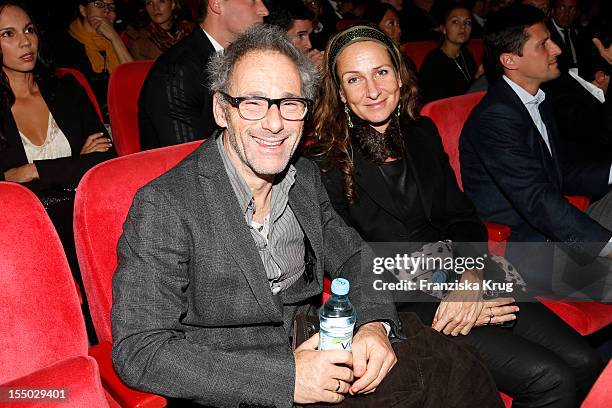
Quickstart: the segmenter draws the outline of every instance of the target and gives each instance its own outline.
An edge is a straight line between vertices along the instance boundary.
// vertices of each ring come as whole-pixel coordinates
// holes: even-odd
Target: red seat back
[[[484,53],[484,44],[482,39],[472,39],[467,43],[467,47],[473,55],[477,68],[483,61]]]
[[[0,258],[0,370],[0,385],[57,363],[68,357],[86,356],[88,347],[86,331],[74,282],[62,245],[53,225],[38,198],[28,189],[15,183],[0,182],[0,247],[2,251]]]
[[[92,89],[90,85],[84,75],[79,71],[75,69],[71,68],[56,68],[56,75],[60,78],[67,74],[72,75],[81,85],[85,90],[95,109],[99,116],[102,123],[104,123],[104,121],[98,102]]]
[[[425,58],[429,52],[438,47],[439,42],[432,40],[422,41],[409,42],[405,43],[400,46],[400,51],[405,55],[409,57],[413,61],[415,65],[417,70],[419,70]]]
[[[154,62],[153,60],[146,60],[127,63],[121,65],[114,70],[109,80],[108,101],[109,118],[113,135],[113,139],[116,150],[119,156],[121,156],[141,151],[140,144],[138,122],[138,98],[145,79]]]
[[[118,240],[122,232],[122,227],[136,191],[144,185],[173,167],[203,142],[197,141],[184,144],[146,151],[104,162],[88,171],[79,184],[75,200],[75,214],[74,221],[75,243],[79,264],[95,330],[99,340],[112,342],[110,315],[112,303],[112,279],[117,263],[116,249]]]
[[[464,124],[472,110],[484,96],[484,92],[467,94],[434,101],[427,104],[421,109],[421,114],[429,117],[435,122],[441,137],[445,150],[449,157],[450,164],[455,173],[460,189],[462,185],[460,174],[459,151],[458,147],[460,135]]]

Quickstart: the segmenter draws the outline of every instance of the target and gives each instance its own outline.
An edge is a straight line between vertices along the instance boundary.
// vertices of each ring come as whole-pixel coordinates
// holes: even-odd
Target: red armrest
[[[590,203],[590,199],[589,197],[577,196],[565,196],[566,199],[573,205],[582,211],[585,211],[588,206]]]
[[[486,227],[488,232],[488,237],[489,241],[493,241],[498,242],[507,241],[511,234],[511,230],[509,226],[488,221],[483,221]]]
[[[44,402],[38,400],[21,401],[5,405],[26,408],[31,407],[52,406],[105,407],[109,407],[98,374],[98,368],[94,359],[88,356],[75,356],[60,361],[52,365],[6,383],[0,385],[4,387],[9,387],[15,389],[22,389],[35,388],[40,389],[61,388],[65,389],[65,400],[61,399],[56,402]]]
[[[119,403],[121,407],[138,408],[162,408],[166,406],[167,402],[165,398],[157,395],[134,390],[125,385],[116,373],[112,364],[112,345],[108,342],[103,342],[89,349],[89,355],[95,358],[98,363],[102,382],[109,394]]]
[[[538,296],[537,299],[556,314],[579,333],[584,336],[591,334],[607,326],[612,323],[612,305],[590,301],[569,301],[566,299],[549,296]]]

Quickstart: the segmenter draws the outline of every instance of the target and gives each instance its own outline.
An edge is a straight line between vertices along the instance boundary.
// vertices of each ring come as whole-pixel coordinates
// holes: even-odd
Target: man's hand
[[[357,378],[348,391],[352,394],[362,394],[374,392],[377,387],[396,363],[397,359],[395,354],[388,339],[384,325],[379,322],[371,322],[361,326],[353,337],[352,348],[353,375]]]
[[[24,183],[32,181],[38,179],[39,175],[35,164],[30,163],[18,167],[12,168],[4,172],[5,181],[20,183]]]
[[[309,51],[307,55],[308,57],[313,63],[317,68],[321,69],[323,61],[323,57],[324,55],[323,51],[313,49]]]
[[[439,305],[432,323],[434,329],[447,335],[457,336],[459,334],[467,335],[475,324],[484,306],[484,301],[481,290],[456,290],[451,292],[443,299]],[[480,287],[481,279],[475,271],[467,270],[462,275],[462,281],[469,282],[478,282]]]
[[[603,58],[610,64],[612,64],[612,46],[611,44],[608,48],[604,48],[604,46],[602,42],[597,38],[593,38],[592,41],[602,58]]]
[[[344,394],[348,392],[350,385],[353,381],[352,362],[352,355],[349,351],[334,350],[316,351],[319,340],[319,334],[317,333],[298,347],[294,352],[294,356],[296,368],[296,374],[294,396],[294,402],[301,404],[317,403],[321,402],[330,403],[338,403],[344,400]]]
[[[118,33],[114,29],[112,24],[109,19],[102,17],[92,17],[92,24],[94,29],[98,34],[103,36],[111,41],[114,39],[119,37]]]

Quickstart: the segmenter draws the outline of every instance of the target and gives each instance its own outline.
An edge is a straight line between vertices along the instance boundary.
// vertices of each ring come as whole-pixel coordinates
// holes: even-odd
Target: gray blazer
[[[119,262],[113,281],[112,327],[114,340],[113,357],[116,370],[127,384],[135,388],[171,397],[184,398],[215,407],[264,406],[289,407],[293,405],[295,365],[290,345],[291,322],[297,313],[315,313],[321,298],[324,271],[331,277],[347,277],[351,283],[350,297],[357,310],[357,326],[375,320],[389,320],[395,332],[401,328],[389,294],[372,291],[371,250],[353,229],[347,226],[332,208],[316,165],[304,158],[295,159],[296,181],[289,194],[289,203],[306,235],[306,271],[296,283],[278,296],[272,295],[264,268],[231,185],[215,143],[208,141],[170,171],[145,186],[137,193],[125,223],[118,247]]]

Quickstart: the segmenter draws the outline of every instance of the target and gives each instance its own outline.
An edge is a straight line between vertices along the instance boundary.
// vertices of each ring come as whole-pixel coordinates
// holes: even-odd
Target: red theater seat
[[[140,146],[138,122],[138,98],[145,79],[150,69],[154,62],[153,60],[146,60],[127,63],[120,65],[112,74],[109,80],[108,101],[109,118],[113,135],[113,139],[116,150],[119,156],[122,156],[141,151]]]
[[[581,408],[604,408],[612,406],[612,394],[610,391],[612,388],[612,362],[608,362],[606,367],[593,386],[585,399],[581,405]]]
[[[453,97],[431,102],[423,107],[421,114],[430,117],[435,123],[440,133],[445,150],[448,155],[451,166],[455,172],[459,185],[462,189],[460,173],[459,151],[458,147],[460,134],[464,124],[472,110],[483,97],[485,92],[480,92]],[[612,323],[612,306],[594,302],[565,302],[542,298],[542,303],[559,315],[563,320],[583,335],[588,335]],[[572,203],[583,210],[588,204],[588,197],[566,197]],[[498,243],[495,252],[489,243],[493,253],[499,253],[503,243]]]
[[[58,77],[61,78],[65,75],[69,74],[73,76],[85,90],[94,107],[100,118],[101,122],[104,122],[100,108],[98,102],[92,89],[90,85],[84,75],[79,71],[75,69],[71,68],[57,68],[55,72]]]
[[[112,338],[110,315],[112,304],[112,279],[117,263],[116,246],[121,233],[123,224],[136,191],[145,184],[173,167],[188,154],[200,145],[202,141],[189,143],[141,152],[107,161],[98,165],[85,174],[79,185],[75,200],[75,218],[74,222],[75,244],[84,286],[89,302],[92,319],[100,344],[95,351],[105,355],[111,348]],[[136,398],[132,398],[128,392],[128,396],[112,395],[115,399],[130,406],[142,406],[141,398],[150,403],[149,407],[164,406],[165,400],[158,396],[142,393]],[[116,386],[122,385],[125,391],[131,391],[119,380],[111,365],[106,365],[100,369],[104,380],[108,374],[109,381]]]
[[[67,400],[60,400],[53,406],[98,407],[119,406],[112,399],[108,400],[101,382],[96,361],[88,355],[88,341],[79,301],[70,269],[58,236],[42,205],[32,192],[19,184],[0,182],[0,245],[2,252],[0,259],[0,342],[0,387],[11,387],[15,389],[36,388],[65,389]],[[48,406],[52,403],[32,400],[28,402],[19,402],[19,407]]]

